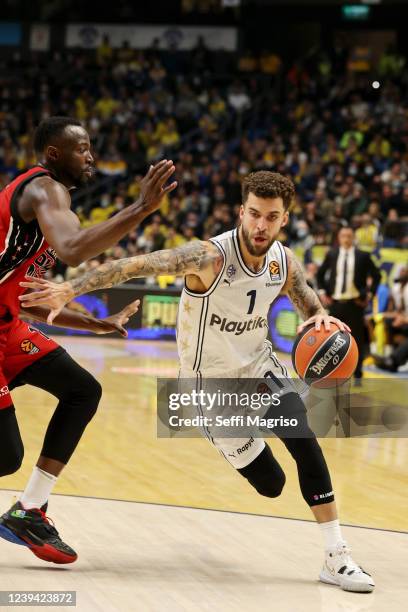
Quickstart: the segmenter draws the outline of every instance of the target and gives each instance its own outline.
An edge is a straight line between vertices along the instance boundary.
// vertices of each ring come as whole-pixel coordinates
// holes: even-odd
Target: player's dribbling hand
[[[311,324],[314,324],[317,331],[320,331],[322,323],[326,331],[330,331],[330,323],[334,324],[342,331],[346,331],[351,332],[351,329],[344,323],[340,320],[334,317],[327,315],[318,314],[311,317],[298,326],[297,333],[301,333],[305,327]]]
[[[172,160],[162,160],[154,166],[151,165],[148,172],[141,182],[141,190],[139,200],[146,215],[150,214],[159,208],[161,201],[165,194],[175,189],[177,185],[177,181],[174,181],[165,187],[165,184],[175,171],[175,167]]]
[[[128,334],[124,326],[129,320],[130,317],[137,313],[140,304],[140,300],[138,299],[129,304],[118,313],[105,318],[99,320],[103,325],[102,329],[95,330],[95,333],[100,334],[106,334],[114,332],[119,332],[123,337],[127,337]]]
[[[24,308],[29,308],[35,306],[46,306],[51,309],[47,318],[47,322],[50,326],[56,317],[62,310],[65,305],[72,300],[75,296],[71,283],[67,282],[57,283],[47,280],[39,278],[26,277],[26,281],[18,283],[22,287],[32,289],[32,292],[23,294],[19,296],[19,300]]]

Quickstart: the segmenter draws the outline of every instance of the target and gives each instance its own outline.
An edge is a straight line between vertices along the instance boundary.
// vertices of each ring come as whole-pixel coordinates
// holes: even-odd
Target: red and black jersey
[[[42,176],[50,176],[50,172],[42,166],[37,166],[20,175],[5,187],[0,193],[0,325],[10,318],[19,315],[20,305],[18,298],[26,289],[19,287],[19,282],[27,275],[39,277],[55,264],[56,255],[46,242],[36,219],[26,224],[18,213],[17,202],[27,184],[35,178]]]

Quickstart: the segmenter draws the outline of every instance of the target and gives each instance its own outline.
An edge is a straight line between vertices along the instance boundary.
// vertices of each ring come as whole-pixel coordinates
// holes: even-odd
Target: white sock
[[[25,509],[40,508],[46,503],[57,480],[57,477],[51,474],[46,472],[35,466],[26,487],[19,500]]]
[[[339,520],[338,519],[330,521],[321,523],[318,523],[325,541],[325,549],[335,548],[339,542],[343,542]]]

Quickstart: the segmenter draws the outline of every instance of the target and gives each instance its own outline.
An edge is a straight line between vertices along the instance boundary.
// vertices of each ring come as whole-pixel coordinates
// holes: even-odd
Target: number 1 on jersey
[[[255,305],[256,295],[256,290],[250,290],[246,295],[250,297],[250,301],[249,308],[247,314],[252,314]]]

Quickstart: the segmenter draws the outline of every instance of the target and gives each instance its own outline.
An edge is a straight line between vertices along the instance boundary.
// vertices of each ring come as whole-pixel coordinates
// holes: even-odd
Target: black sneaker
[[[59,564],[65,564],[74,562],[77,558],[76,552],[61,540],[55,527],[51,524],[45,514],[47,507],[47,503],[40,509],[35,509],[25,510],[20,502],[17,502],[4,514],[0,518],[0,537],[13,543],[26,546],[38,557],[43,560],[53,562]]]

